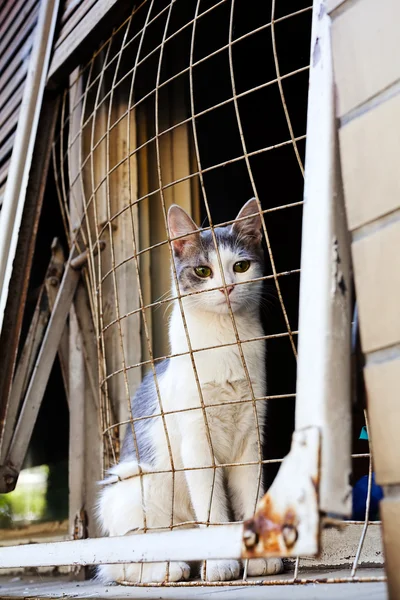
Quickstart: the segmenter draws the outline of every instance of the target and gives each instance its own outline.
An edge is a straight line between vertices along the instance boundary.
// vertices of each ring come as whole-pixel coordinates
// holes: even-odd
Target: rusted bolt
[[[245,529],[243,536],[243,540],[244,544],[247,549],[251,549],[255,547],[258,542],[258,535],[253,530],[249,529],[247,529],[246,531]]]
[[[5,475],[4,480],[7,486],[8,487],[12,486],[15,480],[15,478],[11,475]]]
[[[291,548],[295,543],[296,542],[298,537],[298,533],[297,529],[294,525],[290,524],[285,524],[282,528],[282,534],[285,544],[287,548]]]
[[[3,487],[3,489],[6,493],[11,491],[15,489],[16,481],[16,477],[11,474],[6,474],[3,476],[3,480],[5,485],[5,491]]]
[[[58,278],[54,277],[50,277],[49,280],[50,286],[51,284],[54,288],[55,287],[59,285],[59,281]]]

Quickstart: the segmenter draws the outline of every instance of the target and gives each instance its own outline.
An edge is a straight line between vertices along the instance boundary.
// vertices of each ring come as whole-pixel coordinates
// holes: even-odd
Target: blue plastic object
[[[352,500],[352,519],[354,520],[363,521],[365,518],[366,504],[368,488],[368,475],[365,475],[357,481],[353,487]],[[371,494],[370,507],[368,519],[371,520],[379,520],[379,503],[383,496],[383,491],[381,487],[375,483],[375,473],[372,474],[371,489]]]

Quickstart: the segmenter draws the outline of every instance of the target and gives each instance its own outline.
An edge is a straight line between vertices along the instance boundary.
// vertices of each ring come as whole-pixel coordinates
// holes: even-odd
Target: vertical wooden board
[[[108,105],[106,101],[98,105],[105,92],[104,80],[101,74],[101,69],[105,56],[104,50],[98,57],[91,73],[91,81],[97,78],[93,88],[86,92],[85,120],[92,114],[88,124],[82,132],[82,159],[87,161],[83,173],[83,183],[85,199],[85,203],[90,205],[88,212],[89,226],[93,241],[98,238],[106,243],[106,250],[91,258],[92,276],[96,289],[91,291],[94,297],[93,305],[97,311],[96,320],[97,333],[100,339],[103,331],[100,329],[116,319],[114,296],[114,289],[111,276],[105,278],[106,274],[111,272],[112,265],[110,247],[110,232],[107,223],[108,219],[107,202],[107,185],[106,181],[107,167],[107,142],[106,137],[107,127]],[[117,401],[108,382],[102,384],[101,390],[103,406],[103,428],[117,421],[118,408]],[[102,345],[98,347],[99,357],[99,376],[102,381],[109,371],[107,361],[110,356],[119,355],[119,348],[109,336],[109,332],[104,334],[104,340],[107,350],[104,357]],[[110,402],[105,400],[106,395]]]
[[[69,350],[69,367],[68,386],[70,399],[69,407],[69,531],[71,538],[85,538],[86,534],[83,516],[85,508],[85,446],[87,442],[85,435],[85,400],[86,384],[84,360],[80,330],[74,306],[70,310],[68,346]],[[79,178],[80,170],[80,147],[81,143],[80,128],[82,117],[82,103],[79,99],[83,89],[82,81],[78,76],[77,70],[70,75],[69,108],[68,149],[69,200],[69,205],[71,236],[78,234],[81,224],[84,207],[84,200]],[[83,250],[82,235],[79,235],[78,240]],[[78,567],[75,574],[84,574]]]
[[[399,265],[400,243],[400,221],[396,221],[353,243],[352,249],[357,297],[360,317],[360,330],[362,349],[366,353],[399,343],[400,339],[400,315],[398,298],[400,294],[400,272]]]
[[[150,197],[145,197],[149,192],[149,155],[148,146],[146,145],[137,153],[138,175],[138,196],[143,199],[139,202],[138,211],[139,228],[136,243],[141,251],[149,248],[151,244],[150,217]],[[140,279],[141,290],[143,299],[143,305],[146,306],[150,304],[152,300],[151,257],[150,251],[146,251],[141,254],[139,259]],[[131,118],[136,119],[137,135],[138,148],[147,142],[149,136],[146,112],[140,105],[135,112],[131,112]],[[147,361],[150,357],[148,340],[146,338],[145,325],[143,316],[141,316],[141,339],[142,361]],[[151,344],[152,336],[152,310],[146,310],[146,324]],[[148,369],[144,368],[142,374]]]
[[[301,259],[298,359],[295,426],[296,430],[316,425],[320,430],[322,443],[320,490],[320,510],[345,515],[350,513],[351,490],[349,484],[351,468],[350,360],[351,297],[350,244],[345,215],[338,157],[338,145],[334,105],[334,90],[329,18],[322,0],[314,3],[311,49],[311,61],[307,124],[307,137]]]
[[[398,24],[400,20],[400,3],[395,0],[363,0],[354,3],[345,11],[332,20],[332,38],[335,74],[337,89],[337,106],[338,116],[342,116],[380,92],[400,78],[400,45],[398,41]]]
[[[69,509],[70,533],[75,537],[97,536],[99,532],[95,517],[95,508],[97,492],[97,482],[101,477],[102,449],[98,379],[98,360],[96,342],[96,335],[88,302],[88,289],[82,281],[78,286],[71,315],[70,348],[70,359],[72,366],[70,374],[70,383],[72,390],[70,409],[70,453],[69,460],[70,504]],[[83,219],[91,184],[90,169],[85,171],[82,165],[86,139],[82,127],[85,117],[85,106],[82,97],[84,80],[79,75],[79,71],[75,71],[70,78],[73,83],[70,90],[70,118],[68,163],[70,187],[70,210],[72,227],[82,226],[79,242],[83,246],[93,244],[97,234],[94,220],[93,203]],[[92,297],[92,308],[96,308],[96,299]],[[84,276],[90,271],[91,263],[88,270],[83,270]],[[86,277],[86,285],[90,285],[90,278]]]
[[[349,228],[353,230],[371,221],[400,207],[400,179],[389,175],[397,171],[398,162],[397,158],[400,154],[400,134],[399,129],[393,125],[400,120],[400,95],[397,95],[371,110],[345,124],[340,130],[340,150],[347,215]]]
[[[109,150],[110,167],[119,165],[109,176],[111,216],[118,215],[112,222],[111,229],[115,268],[113,278],[113,287],[114,303],[118,303],[118,310],[114,313],[120,317],[119,327],[114,328],[113,335],[118,337],[116,341],[120,349],[108,357],[108,362],[114,372],[124,366],[129,367],[141,361],[140,326],[140,312],[131,313],[139,309],[139,300],[137,275],[133,257],[134,249],[133,236],[138,230],[138,211],[137,204],[131,205],[137,198],[137,156],[127,157],[128,148],[136,148],[136,128],[134,119],[129,120],[128,109],[128,90],[119,85],[114,92],[111,123],[121,119],[110,133]],[[114,378],[113,393],[118,405],[118,421],[127,421],[130,417],[130,400],[141,381],[141,370],[137,368],[130,368],[123,377]],[[121,426],[121,436],[126,426]],[[128,144],[128,134],[130,139]]]
[[[0,465],[5,460],[14,431],[20,408],[32,372],[36,357],[43,339],[50,315],[49,307],[42,288],[35,309],[29,329],[19,359],[15,373],[7,407],[6,417],[4,425],[3,436],[0,447]]]
[[[400,484],[400,446],[398,442],[400,427],[400,405],[399,401],[400,379],[400,358],[388,362],[368,365],[364,370],[367,392],[369,418],[375,470],[377,483],[381,485]]]
[[[388,591],[390,600],[397,600],[400,596],[400,571],[399,567],[400,545],[400,500],[396,499],[384,498],[380,504],[380,510],[382,519],[383,539],[385,558],[385,566],[388,578]]]
[[[102,457],[103,453],[102,442],[102,431],[100,413],[98,370],[98,360],[95,329],[89,304],[87,291],[83,283],[80,283],[76,292],[74,306],[78,321],[81,343],[81,352],[83,357],[85,369],[84,380],[85,384],[84,421],[85,425],[84,432],[85,449],[84,456],[84,486],[85,509],[87,517],[87,528],[89,537],[97,537],[101,534],[96,517],[96,506],[98,495],[98,482],[102,476]]]
[[[165,206],[167,210],[171,204],[175,203],[180,205],[192,216],[194,204],[190,179],[174,184],[179,179],[189,176],[191,172],[189,137],[189,128],[187,122],[160,137],[161,184],[165,186],[169,184],[173,184],[163,190]],[[153,301],[159,299],[169,292],[171,285],[170,254],[168,246],[165,244],[151,251]],[[169,95],[169,106],[163,105],[159,107],[159,131],[161,132],[184,120],[187,116],[187,111],[184,101],[184,94],[182,88],[182,82],[176,81]],[[152,311],[154,351],[155,356],[162,356],[168,353],[169,347],[167,320],[171,305],[165,305]],[[156,194],[151,201],[152,226],[151,237],[151,243],[155,244],[167,240],[167,235],[160,197]],[[157,178],[157,189],[160,183],[156,173],[152,176]]]
[[[9,167],[7,183],[4,190],[0,216],[0,326],[2,337],[2,347],[7,348],[0,362],[1,366],[0,375],[3,400],[0,404],[0,422],[4,418],[6,410],[6,400],[8,396],[15,364],[18,342],[21,329],[23,309],[26,298],[30,264],[32,260],[39,216],[42,204],[58,105],[58,101],[45,87],[46,77],[56,25],[58,9],[58,2],[49,0],[40,4],[35,37],[30,57],[27,78]],[[2,44],[7,36],[2,36]],[[9,36],[12,27],[7,31]]]
[[[189,135],[190,128],[188,123],[184,123],[172,131],[172,171],[174,182],[191,174]],[[184,102],[184,83],[181,77],[174,81],[173,94],[171,101],[171,126],[186,120],[187,115],[187,109]],[[188,179],[173,186],[174,203],[178,204],[188,212],[193,218],[193,206],[191,194],[191,180]]]
[[[72,229],[75,230],[79,228],[84,208],[84,199],[82,193],[79,176],[80,172],[80,147],[81,143],[80,128],[82,117],[82,102],[78,100],[82,96],[83,88],[82,79],[78,78],[79,70],[75,70],[70,77],[69,105],[70,109],[69,116],[68,141],[69,150],[68,155],[68,159],[69,191],[70,214]]]
[[[85,508],[85,442],[86,438],[85,415],[86,394],[84,357],[82,350],[82,339],[74,307],[72,305],[69,319],[70,325],[69,329],[70,333],[69,342],[70,351],[69,368],[69,387],[70,393],[69,416],[69,509],[70,534],[72,538],[86,538],[85,532],[82,528],[81,519],[82,512]]]
[[[152,197],[150,211],[152,216],[151,231],[151,245],[166,242],[161,246],[154,248],[151,253],[152,288],[153,302],[163,298],[169,292],[171,285],[170,254],[167,242],[167,234],[162,206],[161,194],[157,194]],[[173,162],[173,149],[172,134],[168,133],[159,137],[160,158],[161,166],[161,183],[158,179],[156,162],[154,163],[156,187],[164,186],[174,181]],[[165,319],[167,306],[163,305],[152,310],[154,355],[158,357],[168,354],[169,348],[168,333]],[[170,127],[169,105],[161,105],[159,109],[159,128],[160,132]],[[166,210],[174,203],[174,187],[169,187],[163,190],[163,194]],[[156,161],[156,155],[152,159]]]
[[[194,221],[200,226],[201,224],[201,198],[200,183],[199,176],[191,177],[190,183],[191,187],[192,209],[192,216]],[[199,169],[195,152],[193,146],[191,137],[189,140],[190,160],[190,173],[197,173]]]

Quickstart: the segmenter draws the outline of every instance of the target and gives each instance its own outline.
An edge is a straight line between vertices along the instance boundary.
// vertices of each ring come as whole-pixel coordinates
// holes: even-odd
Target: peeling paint
[[[333,242],[333,284],[332,295],[336,295],[338,291],[342,297],[346,296],[347,286],[345,281],[343,272],[341,266],[341,260],[339,250],[339,245],[336,237]]]
[[[316,66],[319,62],[321,58],[321,54],[320,39],[321,38],[317,37],[315,43],[312,55],[312,61],[313,67],[317,67]]]

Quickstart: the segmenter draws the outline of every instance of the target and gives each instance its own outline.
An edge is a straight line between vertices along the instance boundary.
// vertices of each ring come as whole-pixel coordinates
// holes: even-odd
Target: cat
[[[183,320],[179,301],[175,300],[168,328],[172,358],[155,363],[157,385],[152,371],[146,375],[132,402],[135,437],[129,427],[122,447],[120,463],[109,470],[109,474],[118,476],[118,483],[104,483],[98,506],[98,517],[104,533],[113,536],[138,533],[155,528],[167,530],[173,525],[192,526],[243,520],[253,516],[257,500],[264,494],[260,460],[266,405],[265,400],[251,401],[266,395],[265,345],[260,317],[262,281],[246,282],[263,276],[264,258],[262,247],[261,220],[255,198],[242,207],[234,224],[214,229],[225,280],[225,288],[211,230],[199,230],[187,212],[173,204],[168,211],[168,224],[177,278],[186,324]],[[101,581],[164,582],[167,576],[167,562],[146,564],[104,565],[97,569]],[[208,560],[202,568],[202,578],[209,581],[237,580],[242,564],[237,560]],[[281,572],[283,564],[279,558],[249,560],[248,575],[257,576]],[[188,580],[192,568],[184,562],[171,562],[168,568],[168,581]],[[232,310],[244,358],[243,365],[227,298]],[[158,391],[165,417],[139,418],[160,413]],[[252,465],[213,468],[217,464],[247,463]],[[172,293],[176,298],[177,290],[173,276]],[[176,470],[173,481],[170,453]],[[198,380],[195,375],[192,359],[195,364]],[[140,470],[147,473],[140,478]]]

